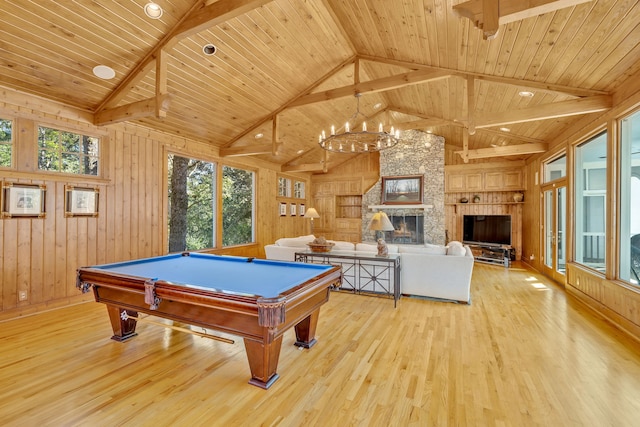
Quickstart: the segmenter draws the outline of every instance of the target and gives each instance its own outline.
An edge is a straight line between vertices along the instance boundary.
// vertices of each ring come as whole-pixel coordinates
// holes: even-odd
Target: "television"
[[[464,215],[463,220],[463,242],[469,244],[511,245],[511,215]]]

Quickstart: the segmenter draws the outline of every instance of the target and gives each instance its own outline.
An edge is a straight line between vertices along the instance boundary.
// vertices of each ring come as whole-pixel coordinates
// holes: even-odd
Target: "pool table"
[[[77,287],[85,293],[92,287],[96,301],[106,304],[114,334],[112,340],[124,341],[134,336],[139,312],[228,333],[243,337],[251,373],[250,384],[267,389],[278,379],[277,367],[283,333],[293,326],[296,334],[296,346],[309,348],[315,344],[315,332],[321,306],[328,301],[331,286],[340,285],[341,275],[340,269],[334,266],[265,260],[261,259],[186,252],[131,261],[79,268],[77,274]]]

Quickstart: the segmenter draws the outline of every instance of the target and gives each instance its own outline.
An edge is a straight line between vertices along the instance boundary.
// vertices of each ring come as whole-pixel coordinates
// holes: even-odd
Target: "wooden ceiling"
[[[340,125],[356,111],[355,93],[361,93],[360,112],[401,129],[423,129],[444,136],[447,144],[465,149],[469,158],[505,155],[516,159],[546,148],[545,143],[582,115],[609,109],[613,93],[624,85],[626,79],[640,70],[640,2],[627,0],[537,0],[523,1],[397,0],[155,0],[165,11],[159,20],[148,19],[142,10],[147,0],[94,1],[90,0],[39,1],[35,0],[3,0],[0,4],[0,85],[53,100],[91,112],[98,126],[128,120],[166,132],[203,141],[219,149],[222,156],[251,155],[283,165],[283,170],[321,171],[343,162],[350,155],[341,153],[328,155],[316,144],[320,130]],[[110,65],[117,74],[112,80],[101,80],[91,72],[96,65]],[[205,55],[202,48],[209,43],[217,48],[216,55]],[[534,93],[533,98],[518,95],[524,89]]]

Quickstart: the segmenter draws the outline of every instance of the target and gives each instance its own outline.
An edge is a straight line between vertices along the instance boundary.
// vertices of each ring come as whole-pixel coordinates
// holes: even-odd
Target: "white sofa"
[[[470,303],[470,286],[474,260],[473,255],[469,247],[457,242],[451,242],[448,246],[430,245],[419,246],[415,245],[388,245],[389,253],[400,253],[401,258],[400,281],[402,294],[419,296]],[[310,235],[293,238],[284,238],[277,240],[274,244],[266,245],[265,250],[267,259],[288,261],[294,261],[295,253],[308,249],[307,244],[314,240],[315,236]],[[357,243],[334,241],[335,245],[332,250],[346,250],[367,253],[377,253],[377,246],[372,243]]]

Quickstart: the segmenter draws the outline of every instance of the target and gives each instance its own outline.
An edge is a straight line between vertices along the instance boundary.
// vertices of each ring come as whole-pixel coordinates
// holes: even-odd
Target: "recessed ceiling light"
[[[383,103],[377,103],[372,107],[376,110],[380,108],[381,108],[382,104]]]
[[[203,46],[203,50],[204,54],[209,56],[213,55],[217,52],[217,48],[212,44],[211,45],[210,43]]]
[[[505,132],[510,132],[510,128],[504,127],[500,127],[499,130]]]
[[[163,9],[157,4],[153,2],[149,2],[143,8],[145,13],[149,18],[154,19],[158,19],[161,17],[163,13]]]
[[[520,91],[519,94],[522,97],[533,97],[534,95],[534,93],[529,91]]]
[[[305,152],[303,151],[305,150],[301,149],[297,151],[297,154],[301,154]]]
[[[263,137],[264,136],[263,133],[258,133],[253,136],[257,139],[259,139]]]
[[[114,78],[115,76],[115,72],[112,68],[105,65],[98,65],[93,68],[93,71],[94,75],[102,79],[108,80]]]

